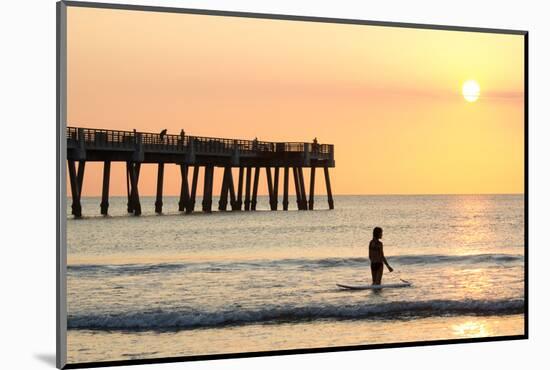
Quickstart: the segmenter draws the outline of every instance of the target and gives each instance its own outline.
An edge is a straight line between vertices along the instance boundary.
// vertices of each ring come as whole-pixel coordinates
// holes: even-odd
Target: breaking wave
[[[290,267],[301,269],[318,269],[340,267],[360,267],[369,263],[368,258],[360,257],[356,258],[297,259],[267,260],[248,261],[195,263],[176,263],[142,264],[102,265],[68,265],[68,274],[93,274],[97,273],[118,274],[141,274],[167,272],[185,269],[197,271],[232,271],[252,269],[264,269]],[[523,262],[525,258],[521,255],[499,254],[479,254],[477,255],[410,255],[387,257],[394,263],[401,265],[407,265],[461,264],[488,264],[503,265]]]
[[[436,300],[408,302],[391,302],[379,304],[334,305],[278,306],[270,305],[252,309],[231,309],[215,311],[185,310],[154,310],[138,312],[90,314],[70,314],[68,318],[68,329],[81,330],[107,330],[142,331],[173,331],[189,329],[221,327],[236,325],[257,324],[275,322],[290,322],[320,320],[353,320],[364,319],[368,320],[401,319],[444,316],[473,315],[479,316],[520,314],[524,312],[524,299],[509,299],[507,300]]]

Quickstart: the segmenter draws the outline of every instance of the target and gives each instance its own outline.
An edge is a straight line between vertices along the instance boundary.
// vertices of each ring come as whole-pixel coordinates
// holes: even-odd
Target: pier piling
[[[270,207],[271,210],[275,210],[273,209],[273,205],[274,199],[273,201],[274,196],[273,185],[271,169],[270,167],[266,167],[266,174],[268,191]]]
[[[107,215],[108,213],[109,201],[109,192],[110,172],[111,162],[109,161],[104,161],[103,175],[102,198],[100,206],[101,214],[103,215]]]
[[[82,216],[82,212],[80,198],[82,181],[84,172],[84,162],[79,162],[78,169],[78,174],[75,165],[75,161],[68,161],[69,173],[69,178],[71,186],[72,203],[71,210],[72,208],[72,213],[76,218],[80,218]]]
[[[164,163],[159,163],[158,165],[157,184],[157,188],[155,206],[155,213],[160,214],[162,213],[163,201],[162,199],[163,195],[163,190],[164,168]]]
[[[327,198],[329,206],[329,209],[334,209],[334,203],[331,186],[328,167],[324,167],[324,171],[326,186],[327,194]]]
[[[302,198],[301,190],[299,180],[298,170],[297,167],[293,167],[293,177],[295,186],[296,200],[298,210],[301,210]]]
[[[179,207],[179,211],[182,212],[186,210],[189,206],[190,194],[189,196],[188,173],[188,166],[180,163],[181,182],[180,193],[180,197],[178,205]]]
[[[252,195],[251,206],[251,210],[254,211],[256,210],[257,200],[258,187],[260,172],[260,167],[256,167],[255,169]]]
[[[141,165],[140,163],[135,163],[131,162],[129,168],[130,183],[131,207],[133,214],[137,216],[141,215],[141,206],[139,196],[138,184],[139,180],[139,176]]]
[[[131,194],[130,175],[130,162],[126,162],[126,177],[127,197],[127,213],[133,213],[132,200]]]
[[[273,190],[273,197],[271,205],[271,210],[272,210],[276,211],[278,207],[278,197],[279,177],[279,167],[274,167],[274,171]]]
[[[229,200],[231,207],[232,211],[236,211],[237,209],[237,203],[235,189],[233,178],[232,170],[231,167],[227,167],[227,183],[229,194]]]
[[[245,167],[239,167],[238,177],[237,194],[236,206],[236,210],[242,210],[243,200],[242,202],[243,188],[244,168]]]
[[[303,173],[303,168],[299,166],[298,170],[299,186],[300,184],[301,199],[300,210],[307,210],[307,196],[305,188],[305,183]]]
[[[198,179],[199,174],[200,166],[196,165],[194,167],[192,179],[192,183],[190,197],[188,206],[186,209],[186,213],[189,214],[193,212],[195,208],[196,198],[196,194]]]
[[[288,199],[288,195],[289,179],[288,180],[289,174],[289,169],[288,167],[284,167],[284,171],[283,188],[283,210],[287,211],[289,203]]]
[[[252,168],[247,166],[246,171],[246,175],[245,192],[245,196],[244,207],[245,211],[250,211],[250,207],[251,199],[250,200],[251,194],[251,182]]]
[[[68,171],[70,183],[72,201],[71,210],[72,215],[76,217],[80,217],[81,215],[81,211],[79,216],[77,214],[75,207],[76,203],[77,205],[76,199],[78,195],[77,185],[76,172],[75,165],[75,161],[68,160]]]
[[[220,196],[218,204],[218,210],[222,211],[226,211],[227,210],[227,206],[228,188],[229,188],[228,181],[228,171],[231,168],[227,167],[224,169],[221,188]]]
[[[313,210],[314,208],[314,198],[315,178],[315,167],[313,167],[311,168],[310,177],[310,185],[309,204],[309,210]]]
[[[203,212],[212,213],[212,202],[213,186],[214,166],[212,165],[205,166],[204,186],[203,195],[202,208]]]

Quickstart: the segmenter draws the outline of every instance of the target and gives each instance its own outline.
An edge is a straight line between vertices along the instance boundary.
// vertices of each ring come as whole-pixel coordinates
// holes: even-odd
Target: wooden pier
[[[181,172],[181,188],[178,206],[181,212],[194,213],[198,179],[202,171],[204,178],[202,212],[212,212],[214,168],[222,168],[223,174],[218,210],[227,212],[229,204],[232,211],[256,211],[258,188],[261,172],[265,172],[271,211],[278,210],[280,169],[283,169],[283,189],[282,210],[289,210],[288,192],[290,168],[293,175],[298,210],[314,210],[316,168],[323,168],[329,208],[334,209],[329,169],[335,166],[333,145],[327,144],[292,142],[274,142],[189,136],[184,134],[176,135],[70,127],[67,127],[67,150],[68,170],[72,199],[72,214],[77,218],[82,216],[81,195],[86,162],[103,162],[103,181],[100,213],[107,216],[109,205],[109,190],[111,162],[126,162],[127,211],[137,216],[142,213],[139,195],[139,178],[142,164],[154,164],[158,166],[155,212],[162,214],[164,170],[166,164],[179,165]],[[306,193],[304,168],[310,168],[309,199]],[[232,168],[238,168],[238,176],[235,183]],[[189,184],[190,171],[192,175]]]

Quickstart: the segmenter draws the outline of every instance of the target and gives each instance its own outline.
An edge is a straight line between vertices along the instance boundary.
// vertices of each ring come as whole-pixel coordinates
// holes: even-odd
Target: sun
[[[469,80],[465,82],[464,83],[462,87],[462,93],[466,101],[470,102],[474,102],[479,98],[480,94],[480,87],[478,83],[474,80]]]

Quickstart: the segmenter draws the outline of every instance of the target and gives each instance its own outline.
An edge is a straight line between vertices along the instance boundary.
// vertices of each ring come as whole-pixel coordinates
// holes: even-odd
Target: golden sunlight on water
[[[459,324],[453,325],[452,329],[455,335],[461,338],[469,337],[473,338],[478,337],[486,337],[491,335],[490,331],[487,328],[484,322],[474,321],[469,321]]]
[[[448,206],[453,218],[449,220],[453,233],[452,237],[456,241],[455,246],[468,246],[461,249],[453,251],[458,254],[474,254],[481,252],[477,249],[471,247],[485,240],[496,237],[495,233],[495,229],[486,224],[485,215],[489,214],[493,216],[499,217],[498,210],[494,209],[494,205],[490,200],[483,196],[457,196],[450,201]]]

